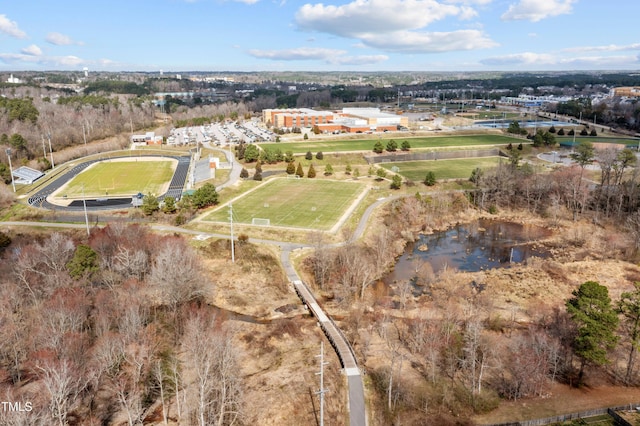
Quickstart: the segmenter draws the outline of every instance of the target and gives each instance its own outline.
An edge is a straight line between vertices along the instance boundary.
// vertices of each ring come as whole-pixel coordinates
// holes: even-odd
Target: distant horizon
[[[61,0],[54,2],[13,2],[4,4],[0,10],[0,71],[68,71],[131,72],[232,72],[369,72],[548,72],[605,70],[620,71],[640,69],[640,36],[634,31],[640,11],[640,2],[628,2],[621,8],[609,3],[583,0],[333,0],[304,3],[281,0],[115,0],[94,2],[90,9],[80,0]]]
[[[341,73],[352,74],[374,74],[378,73],[397,74],[419,73],[424,74],[453,74],[457,73],[464,74],[539,74],[616,74],[637,73],[640,78],[640,68],[635,69],[595,69],[573,70],[569,69],[565,70],[489,70],[469,71],[451,70],[453,71],[412,70],[329,70],[312,71],[302,70],[253,70],[249,71],[233,70],[139,70],[88,70],[89,74],[94,73],[133,73],[156,74],[168,75],[186,73],[248,74],[265,73],[275,74],[298,73],[321,74]],[[6,70],[0,70],[1,74],[20,73],[84,73],[84,69],[48,69],[44,70],[30,69],[8,69]]]

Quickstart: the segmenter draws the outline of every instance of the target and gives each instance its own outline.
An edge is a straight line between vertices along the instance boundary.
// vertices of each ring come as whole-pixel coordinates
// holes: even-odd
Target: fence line
[[[619,423],[615,423],[625,426],[631,426],[630,424],[615,412],[618,411],[632,411],[636,410],[636,407],[640,407],[640,403],[632,403],[627,405],[621,406],[595,409],[586,411],[555,416],[546,418],[494,424],[488,426],[539,426],[565,422],[565,421],[591,417],[599,415],[607,414],[613,417]]]
[[[465,158],[490,157],[503,155],[500,149],[496,148],[490,149],[477,149],[467,150],[445,151],[415,152],[393,154],[381,155],[374,155],[366,156],[365,159],[369,164],[375,164],[385,162],[419,161],[424,160],[454,159]]]

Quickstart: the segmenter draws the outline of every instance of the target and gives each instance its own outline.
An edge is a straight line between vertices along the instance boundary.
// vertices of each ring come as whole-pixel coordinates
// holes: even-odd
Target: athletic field
[[[59,190],[57,195],[72,198],[78,198],[84,196],[90,198],[120,196],[130,196],[138,193],[159,195],[164,192],[174,173],[177,162],[165,159],[161,160],[156,159],[150,160],[133,158],[129,160],[115,160],[99,162],[92,165],[72,179]]]
[[[440,160],[411,161],[403,162],[380,163],[379,166],[391,171],[394,166],[400,169],[397,173],[415,182],[424,181],[426,173],[430,171],[434,172],[436,179],[465,179],[470,177],[473,170],[478,167],[482,169],[486,169],[496,167],[500,161],[506,162],[508,159],[496,157],[483,157],[479,158],[452,159]]]
[[[406,140],[410,143],[411,148],[442,148],[480,146],[505,145],[511,143],[520,143],[523,139],[517,139],[509,136],[495,135],[444,136],[434,137],[404,137],[399,135],[392,137],[386,136],[380,139],[342,140],[321,140],[313,141],[313,135],[309,141],[304,142],[284,143],[263,143],[259,145],[263,148],[279,149],[283,152],[291,151],[295,154],[305,153],[310,150],[314,155],[317,151],[328,152],[363,151],[369,151],[373,154],[373,147],[379,140],[385,148],[387,143],[391,139],[396,140],[399,150],[403,141]]]
[[[248,224],[252,224],[252,218],[269,219],[271,226],[280,226],[327,230],[334,226],[348,208],[365,188],[364,184],[357,182],[344,182],[328,180],[296,179],[278,178],[270,181],[232,203],[234,222]],[[229,222],[229,211],[228,204],[211,213],[205,220],[220,222]]]

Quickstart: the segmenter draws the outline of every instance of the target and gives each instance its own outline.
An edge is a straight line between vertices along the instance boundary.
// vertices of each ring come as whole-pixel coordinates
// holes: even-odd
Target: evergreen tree
[[[584,368],[587,364],[602,365],[608,364],[607,352],[615,347],[618,338],[615,333],[619,320],[617,315],[612,306],[607,287],[593,281],[588,281],[572,292],[573,297],[566,302],[567,312],[577,327],[577,331],[573,344],[575,353],[581,360],[578,382],[582,383]]]
[[[9,235],[5,234],[5,233],[0,231],[0,252],[5,248],[9,246],[10,245],[12,241]]]
[[[248,178],[249,174],[246,168],[243,167],[240,173],[240,178],[244,179]]]
[[[310,164],[307,174],[307,177],[310,178],[315,178],[316,176],[316,172],[313,166],[313,164]]]
[[[316,155],[316,159],[321,160],[323,159],[323,153],[320,151],[318,151]]]
[[[326,164],[325,168],[324,173],[325,176],[329,176],[333,174],[333,168],[331,164]]]
[[[299,161],[295,174],[301,178],[304,177],[304,172],[302,168],[301,164]]]
[[[354,179],[358,179],[360,176],[360,171],[358,167],[356,167],[353,172],[353,177]]]
[[[402,179],[400,175],[396,174],[394,174],[392,178],[392,183],[391,181],[390,188],[393,189],[400,189],[400,188],[402,184]]]
[[[401,150],[404,151],[409,151],[411,147],[409,142],[408,140],[404,140],[401,145]]]
[[[244,151],[244,159],[246,163],[250,163],[255,161],[258,160],[260,153],[258,149],[255,145],[251,144],[249,144]]]
[[[73,256],[66,265],[69,275],[75,279],[79,279],[86,274],[87,275],[99,270],[98,255],[92,248],[83,244],[77,246]]]
[[[313,153],[312,155],[311,151],[307,151],[307,153],[305,155],[305,159],[308,160],[312,160],[313,158]]]
[[[296,171],[295,163],[292,161],[290,162],[289,162],[286,169],[286,173],[289,175],[293,175]]]
[[[154,212],[159,210],[159,200],[154,194],[148,194],[143,197],[141,208],[144,214],[148,216],[152,215]]]
[[[345,174],[350,175],[352,171],[352,167],[350,163],[348,161],[345,167]]]
[[[436,183],[436,177],[434,172],[432,171],[428,171],[425,176],[424,184],[428,186],[434,186]]]
[[[389,140],[386,146],[386,150],[389,152],[395,152],[397,149],[397,143],[394,139],[390,139],[392,140]]]
[[[164,198],[164,205],[162,209],[163,212],[167,214],[171,214],[175,212],[177,210],[175,197],[168,196]]]
[[[215,187],[212,183],[205,183],[202,187],[198,188],[194,193],[192,197],[193,205],[196,209],[200,209],[208,207],[214,205],[218,203],[218,194]]]
[[[380,167],[379,167],[376,172],[377,180],[381,180],[385,178],[387,174],[386,170],[384,168]]]
[[[374,145],[373,150],[375,153],[379,154],[383,152],[384,150],[382,143],[378,140]]]

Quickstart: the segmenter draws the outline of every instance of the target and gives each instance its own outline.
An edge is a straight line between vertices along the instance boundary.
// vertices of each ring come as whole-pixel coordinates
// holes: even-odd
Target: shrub
[[[434,186],[436,183],[436,177],[434,172],[432,171],[428,171],[426,174],[424,182],[425,185],[430,186]]]
[[[307,151],[306,155],[305,153],[305,159],[307,160],[311,160],[313,159],[313,155],[310,151]]]
[[[321,160],[323,159],[323,154],[320,150],[318,153],[317,151],[316,158],[316,159]]]

